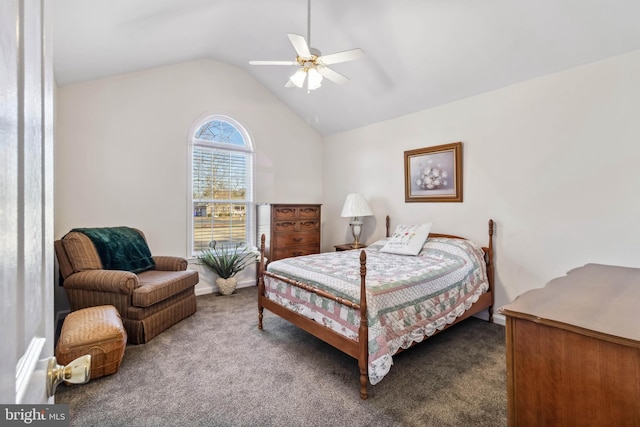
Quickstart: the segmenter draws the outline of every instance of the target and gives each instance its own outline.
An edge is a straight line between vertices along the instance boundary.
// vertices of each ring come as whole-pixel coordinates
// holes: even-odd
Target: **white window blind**
[[[192,177],[191,181],[192,193],[192,254],[196,254],[211,245],[214,240],[220,244],[244,243],[248,246],[254,246],[253,183],[253,151],[247,135],[241,126],[227,118],[210,117],[196,130],[192,143]]]

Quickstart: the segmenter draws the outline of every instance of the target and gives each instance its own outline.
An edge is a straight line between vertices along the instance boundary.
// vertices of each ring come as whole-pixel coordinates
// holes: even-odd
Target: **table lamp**
[[[341,217],[351,217],[350,225],[354,241],[351,246],[355,249],[363,246],[359,241],[363,226],[363,222],[361,217],[374,215],[373,214],[364,196],[359,193],[352,193],[348,194],[342,209]]]

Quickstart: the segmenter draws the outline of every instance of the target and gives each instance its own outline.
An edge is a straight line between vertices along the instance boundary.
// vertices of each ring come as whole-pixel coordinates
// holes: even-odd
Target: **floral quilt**
[[[367,266],[366,284],[369,332],[369,352],[368,373],[371,384],[377,384],[389,371],[393,362],[391,357],[401,348],[406,349],[414,342],[418,342],[442,329],[464,313],[488,288],[484,254],[480,246],[469,240],[446,238],[428,238],[418,256],[397,255],[380,252],[384,239],[366,248]],[[360,250],[331,252],[279,260],[268,264],[268,271],[312,285],[358,304],[360,299]],[[360,319],[358,311],[265,275],[265,293],[266,297],[357,342]]]

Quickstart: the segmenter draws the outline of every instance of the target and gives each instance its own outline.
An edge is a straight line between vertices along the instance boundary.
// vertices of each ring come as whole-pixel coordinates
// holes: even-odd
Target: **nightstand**
[[[362,249],[367,247],[366,245],[362,245],[357,248],[353,248],[351,243],[349,243],[347,244],[335,245],[334,247],[336,251],[343,251],[355,249]]]

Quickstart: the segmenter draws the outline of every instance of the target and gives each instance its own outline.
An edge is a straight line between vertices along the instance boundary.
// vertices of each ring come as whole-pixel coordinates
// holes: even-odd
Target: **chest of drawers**
[[[263,233],[265,237],[265,255],[269,262],[285,258],[318,253],[320,252],[321,210],[321,205],[317,204],[261,204],[257,206],[258,232],[258,246]]]

